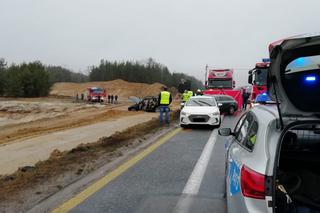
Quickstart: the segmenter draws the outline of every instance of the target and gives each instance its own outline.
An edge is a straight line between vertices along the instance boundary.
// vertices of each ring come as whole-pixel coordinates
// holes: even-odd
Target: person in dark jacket
[[[165,113],[165,120],[168,125],[170,122],[170,110],[169,105],[170,105],[172,101],[172,97],[170,93],[170,92],[167,91],[167,87],[165,86],[164,85],[163,90],[159,95],[158,102],[158,103],[160,110],[160,122],[162,125],[163,121],[163,113]]]
[[[109,94],[108,96],[108,103],[110,103],[110,100],[111,96]]]
[[[111,104],[113,104],[114,99],[114,95],[111,95],[110,100],[111,98]]]
[[[245,88],[243,91],[242,97],[243,101],[242,110],[246,110],[248,102],[248,101],[250,94],[246,92]]]
[[[118,99],[118,95],[115,95],[114,100],[115,98],[115,103],[117,103]]]

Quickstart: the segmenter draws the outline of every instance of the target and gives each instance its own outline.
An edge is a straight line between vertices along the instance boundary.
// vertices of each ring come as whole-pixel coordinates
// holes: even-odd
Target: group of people
[[[119,102],[118,101],[118,97],[119,99],[118,95],[108,95],[107,99],[109,104],[110,102],[111,104]]]

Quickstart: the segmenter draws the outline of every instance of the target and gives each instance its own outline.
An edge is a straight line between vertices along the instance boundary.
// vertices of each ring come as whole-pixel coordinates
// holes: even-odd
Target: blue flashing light
[[[301,58],[297,58],[294,62],[296,65],[297,66],[305,66],[307,62],[305,57],[299,57]]]
[[[271,100],[267,93],[265,92],[261,94],[256,97],[255,102],[258,103],[265,103],[269,101],[271,101]]]
[[[264,58],[263,57],[262,62],[266,63],[270,62],[270,58]]]
[[[309,76],[305,77],[305,80],[309,82],[313,82],[316,81],[316,77],[314,76]]]

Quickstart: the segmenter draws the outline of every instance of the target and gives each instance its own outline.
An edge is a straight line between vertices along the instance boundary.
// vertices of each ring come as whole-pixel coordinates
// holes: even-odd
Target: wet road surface
[[[203,128],[193,128],[180,131],[137,163],[129,168],[119,176],[98,190],[85,200],[78,203],[70,212],[148,212],[226,212],[225,195],[225,139],[217,134],[217,129]],[[225,116],[222,123],[221,127],[234,127],[237,117]]]

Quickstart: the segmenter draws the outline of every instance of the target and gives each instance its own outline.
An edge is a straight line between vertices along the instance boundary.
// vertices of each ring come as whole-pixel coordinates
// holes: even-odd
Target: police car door
[[[233,141],[228,150],[228,154],[227,159],[228,159],[227,182],[226,180],[227,187],[226,187],[228,211],[231,212],[246,212],[246,209],[244,205],[244,197],[242,196],[241,189],[240,175],[241,167],[246,163],[242,161],[248,157],[249,152],[247,147],[245,146],[245,142],[247,138],[249,132],[252,125],[255,121],[254,116],[251,112],[249,112],[242,117],[241,117],[234,130]]]

